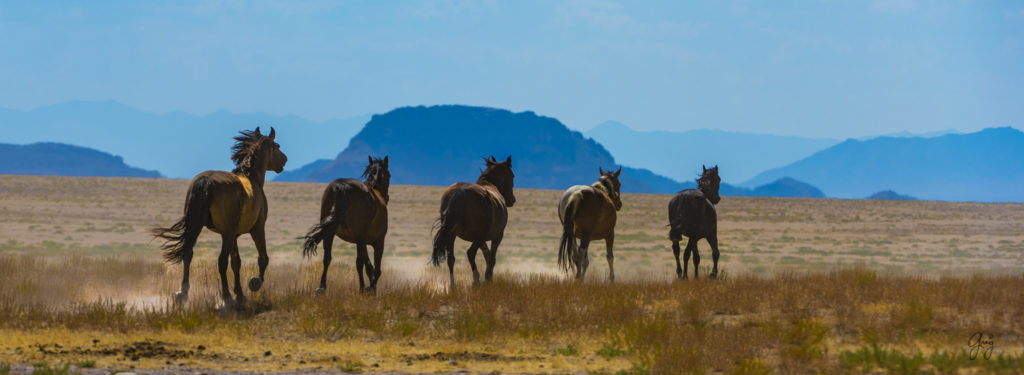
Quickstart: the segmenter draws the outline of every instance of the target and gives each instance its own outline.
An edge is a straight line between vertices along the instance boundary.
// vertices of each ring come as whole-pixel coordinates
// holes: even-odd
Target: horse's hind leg
[[[373,274],[370,280],[370,289],[375,290],[378,281],[380,277],[382,272],[381,268],[381,264],[384,247],[383,240],[381,243],[373,245],[374,253]]]
[[[448,246],[446,251],[447,253],[447,264],[449,269],[450,281],[450,285],[452,291],[455,287],[454,276],[454,265],[455,261],[454,254],[454,244],[452,243],[450,244],[445,244]],[[451,241],[454,242],[454,239]]]
[[[182,304],[188,300],[190,273],[190,267],[193,256],[193,249],[199,235],[199,230],[194,233],[189,233],[183,234],[186,236],[184,245],[185,247],[182,258],[183,270],[183,277],[179,291],[174,295],[175,303]]]
[[[467,255],[470,266],[473,274],[474,284],[478,284],[480,280],[480,275],[477,266],[475,262],[477,251],[481,246],[483,242],[473,242],[467,251]],[[485,250],[485,259],[487,258],[487,254]]]
[[[676,271],[678,280],[684,279],[683,271],[684,272],[682,265],[680,263],[680,248],[678,240],[672,240],[672,247],[677,267]]]
[[[718,272],[718,262],[720,253],[719,252],[717,240],[717,235],[710,235],[707,239],[712,249],[713,268],[710,275],[710,278],[717,278]]]
[[[695,278],[697,271],[697,266],[699,263],[699,255],[696,254],[697,247],[696,245],[697,241],[694,237],[690,237],[684,250],[683,259],[682,279],[688,279],[688,268],[690,257],[693,252],[694,258]]]
[[[243,293],[243,289],[240,280],[240,274],[241,260],[236,241],[231,250],[231,267],[234,274],[234,289],[236,301],[241,304],[245,302],[246,299]]]
[[[605,240],[606,244],[606,258],[608,263],[609,269],[609,281],[614,281],[615,277],[614,268],[614,257],[613,250],[614,238],[614,234],[609,234]]]
[[[576,255],[577,274],[576,278],[582,280],[585,276],[585,274],[589,265],[589,257],[588,255],[590,239],[590,233],[584,233],[581,237],[580,244],[577,250]]]
[[[368,267],[369,258],[367,252],[366,245],[362,243],[357,243],[357,252],[356,267],[359,277],[360,291],[365,291],[364,273],[364,269]],[[372,266],[369,266],[368,275],[373,273]]]
[[[218,259],[218,269],[220,274],[222,299],[226,305],[230,305],[235,302],[231,296],[228,286],[227,271],[229,258],[231,254],[230,243],[234,242],[234,235],[222,234],[222,247]]]
[[[321,277],[319,287],[316,292],[319,294],[325,293],[326,289],[326,282],[328,270],[332,260],[332,249],[334,234],[332,234],[322,241],[324,249],[323,266],[322,276]]]

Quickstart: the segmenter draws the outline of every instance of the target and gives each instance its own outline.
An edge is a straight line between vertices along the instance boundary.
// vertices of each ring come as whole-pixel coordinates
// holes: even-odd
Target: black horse
[[[332,248],[334,236],[357,245],[356,268],[359,276],[360,290],[366,290],[366,284],[363,277],[365,271],[369,280],[369,290],[374,291],[381,274],[381,265],[384,243],[388,228],[388,209],[390,177],[388,156],[381,159],[368,158],[369,163],[362,175],[365,181],[347,178],[340,178],[333,181],[328,185],[323,193],[319,223],[313,226],[304,238],[303,253],[306,257],[315,255],[318,243],[322,241],[324,249],[323,269],[317,293],[325,293],[327,273],[332,259]],[[371,264],[367,249],[368,244],[374,248],[374,259]]]
[[[443,193],[440,209],[440,215],[435,224],[436,232],[434,236],[431,262],[435,267],[447,260],[450,277],[450,285],[454,290],[454,242],[456,237],[472,243],[467,253],[475,284],[479,282],[480,276],[475,260],[478,249],[482,250],[486,263],[485,280],[491,282],[496,260],[496,254],[503,237],[508,217],[507,208],[512,207],[516,201],[513,191],[514,177],[510,155],[505,162],[499,162],[492,156],[485,160],[487,169],[482,172],[476,183],[459,182],[452,185]],[[491,241],[491,246],[487,247],[487,241]]]
[[[695,277],[699,277],[698,268],[700,260],[697,244],[699,239],[706,238],[712,249],[713,268],[710,274],[710,278],[716,278],[718,273],[718,264],[719,254],[717,236],[717,215],[715,205],[720,202],[719,190],[720,180],[717,166],[709,169],[703,166],[703,174],[697,179],[698,189],[689,189],[678,192],[669,202],[668,213],[671,228],[669,233],[677,265],[677,275],[679,279],[686,279],[689,260],[692,251]],[[679,259],[680,248],[679,242],[685,235],[688,239],[681,266]]]

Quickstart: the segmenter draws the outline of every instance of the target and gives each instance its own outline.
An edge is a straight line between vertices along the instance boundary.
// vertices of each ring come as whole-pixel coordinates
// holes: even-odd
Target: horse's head
[[[383,195],[385,202],[389,201],[389,191],[390,177],[388,156],[386,156],[382,159],[374,159],[372,156],[368,156],[369,163],[362,175],[365,179],[366,184]]]
[[[270,133],[262,140],[260,149],[266,151],[267,166],[266,170],[271,170],[277,173],[281,173],[286,165],[287,159],[286,155],[280,150],[279,144],[275,141],[276,137],[276,132],[272,126]],[[259,134],[259,129],[257,126],[256,133]]]
[[[276,133],[273,127],[268,135],[262,135],[258,126],[254,131],[242,131],[239,136],[235,137],[236,143],[232,148],[233,152],[232,159],[236,164],[235,172],[254,172],[254,169],[260,169],[260,172],[271,170],[281,174],[287,161],[286,155],[280,151],[279,144],[275,141]]]
[[[600,176],[599,181],[607,190],[614,203],[616,211],[621,210],[622,204],[620,190],[620,183],[618,179],[621,172],[621,167],[616,172],[605,171],[599,167]]]
[[[498,188],[499,192],[505,200],[507,207],[512,207],[516,201],[513,191],[514,179],[514,175],[512,171],[511,155],[503,162],[498,162],[492,155],[489,159],[485,158],[487,169],[482,172],[479,180],[485,180]]]
[[[719,194],[720,180],[718,173],[718,167],[717,165],[710,169],[709,169],[702,165],[703,173],[697,180],[698,189],[710,200],[712,204],[718,204],[721,198]]]

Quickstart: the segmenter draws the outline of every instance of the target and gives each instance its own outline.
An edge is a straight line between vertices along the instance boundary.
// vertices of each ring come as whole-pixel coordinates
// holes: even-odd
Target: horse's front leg
[[[608,263],[609,269],[609,281],[615,281],[614,264],[614,255],[613,251],[614,237],[614,233],[608,235],[605,240],[606,244],[606,258]]]
[[[373,275],[370,282],[370,289],[375,291],[378,282],[380,278],[382,273],[381,266],[382,257],[384,249],[384,241],[382,240],[378,243],[372,245],[374,252]]]
[[[258,253],[258,268],[259,266],[258,276],[250,279],[249,282],[249,289],[254,292],[260,290],[264,280],[266,268],[269,263],[269,257],[266,249],[265,230],[264,223],[261,222],[256,225],[250,233]]]
[[[484,255],[487,265],[485,273],[485,280],[488,282],[492,281],[493,274],[496,263],[496,255],[501,242],[502,242],[503,236],[500,236],[491,241],[491,245],[490,249],[488,249],[485,241],[483,244]]]
[[[359,277],[360,291],[364,291],[366,288],[364,280],[364,269],[369,268],[367,274],[372,275],[373,271],[373,267],[368,265],[369,261],[366,245],[363,243],[357,243],[357,252],[356,267]]]

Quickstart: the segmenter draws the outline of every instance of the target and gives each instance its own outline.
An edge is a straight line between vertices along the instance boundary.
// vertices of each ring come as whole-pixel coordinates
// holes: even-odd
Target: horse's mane
[[[367,165],[366,169],[365,169],[361,176],[366,179],[365,183],[372,188],[376,189],[387,198],[388,192],[386,189],[382,189],[383,187],[388,181],[384,181],[385,177],[381,173],[385,166],[378,160]]]
[[[264,137],[255,131],[243,130],[239,136],[233,137],[236,142],[231,148],[232,152],[231,160],[237,165],[233,173],[245,172],[252,168],[253,160],[258,156],[257,152]]]

